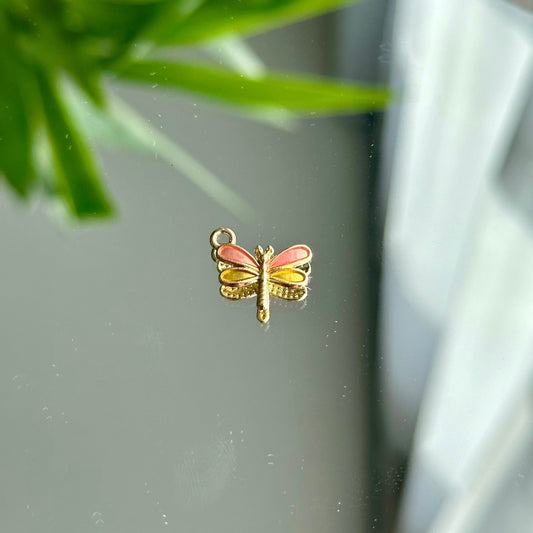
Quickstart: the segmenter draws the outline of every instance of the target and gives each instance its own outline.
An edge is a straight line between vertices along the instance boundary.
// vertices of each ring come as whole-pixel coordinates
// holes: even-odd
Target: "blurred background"
[[[532,15],[530,3],[489,1],[451,2],[397,2],[394,12],[391,81],[402,90],[401,105],[393,107],[386,117],[380,193],[387,199],[384,234],[379,326],[383,412],[389,451],[408,465],[405,485],[401,496],[397,532],[468,532],[527,531],[531,528],[532,465],[531,366],[533,359],[532,173]]]
[[[0,199],[0,277],[0,418],[3,436],[0,440],[0,525],[11,533],[156,532],[245,532],[522,533],[531,529],[533,486],[533,145],[533,13],[527,1],[375,0],[245,39],[229,56],[227,47],[213,48],[223,64],[238,55],[252,65],[391,85],[395,99],[384,111],[342,117],[301,119],[295,127],[283,120],[246,120],[197,98],[111,81],[111,92],[148,120],[154,130],[177,142],[246,201],[254,215],[245,221],[215,201],[159,154],[115,152],[103,143],[97,154],[121,215],[114,221],[73,227],[57,220],[46,202],[17,203],[4,187]],[[210,258],[209,233],[219,226],[231,227],[244,248],[272,244],[277,251],[296,243],[307,243],[314,251],[312,287],[305,305],[273,301],[269,327],[257,324],[253,301],[229,302],[219,297],[216,267]]]

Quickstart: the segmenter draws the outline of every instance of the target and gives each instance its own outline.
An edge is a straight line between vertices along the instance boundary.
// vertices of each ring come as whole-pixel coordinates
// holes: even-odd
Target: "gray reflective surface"
[[[258,211],[258,224],[244,226],[166,164],[146,156],[102,151],[103,164],[121,208],[121,218],[111,226],[64,229],[53,224],[39,205],[31,212],[0,195],[0,240],[2,247],[0,298],[0,392],[1,462],[0,509],[2,531],[32,533],[185,531],[189,533],[352,532],[366,520],[364,366],[362,298],[364,281],[361,226],[367,156],[355,131],[340,119],[304,121],[295,135],[238,119],[193,99],[120,89],[118,93],[237,189]],[[254,302],[230,303],[219,297],[216,270],[210,256],[209,233],[223,224],[235,230],[239,243],[247,248],[271,244],[279,251],[294,243],[309,243],[315,254],[310,296],[305,308],[273,301],[270,327],[265,331],[255,319]],[[272,66],[327,72],[326,35],[323,23],[313,22],[256,39],[254,45]]]

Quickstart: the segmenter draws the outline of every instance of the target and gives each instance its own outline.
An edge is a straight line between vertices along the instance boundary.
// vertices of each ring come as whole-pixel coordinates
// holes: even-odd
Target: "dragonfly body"
[[[268,321],[270,313],[269,309],[270,305],[269,298],[269,287],[268,283],[269,275],[269,262],[274,250],[269,246],[265,253],[259,245],[255,250],[260,269],[258,278],[257,301],[257,317],[259,321],[263,323]]]

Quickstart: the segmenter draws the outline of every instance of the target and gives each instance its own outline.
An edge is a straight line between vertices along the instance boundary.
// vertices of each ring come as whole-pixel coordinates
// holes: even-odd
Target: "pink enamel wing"
[[[220,291],[225,298],[236,300],[257,296],[257,319],[263,323],[268,322],[270,314],[269,309],[269,295],[288,300],[298,301],[306,298],[312,255],[311,249],[305,245],[295,245],[274,256],[274,249],[270,246],[265,250],[260,246],[256,246],[255,256],[235,244],[235,234],[227,228],[220,228],[211,234],[211,243],[213,247],[213,258],[216,262],[220,273],[219,278],[221,284]],[[227,235],[230,242],[222,244],[218,242],[218,237],[223,234]]]

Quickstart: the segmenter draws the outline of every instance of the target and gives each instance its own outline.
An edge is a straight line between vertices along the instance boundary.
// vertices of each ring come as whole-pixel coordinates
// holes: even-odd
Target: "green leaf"
[[[147,147],[145,143],[139,141],[138,137],[131,131],[128,125],[116,119],[116,113],[112,114],[112,107],[111,103],[104,109],[97,107],[90,101],[85,98],[78,88],[69,83],[65,82],[61,86],[64,104],[76,120],[82,133],[98,144],[108,147],[153,153],[152,149]]]
[[[266,66],[262,61],[255,53],[248,43],[242,39],[228,37],[226,38],[211,42],[203,47],[208,53],[233,70],[248,77],[254,78],[258,78],[266,74],[267,70]]]
[[[97,0],[65,0],[68,7],[65,12],[64,21],[64,26],[75,35],[80,33],[87,37],[97,37],[109,39],[119,46],[130,43],[140,30],[149,23],[162,7],[168,3],[164,0],[115,1]]]
[[[250,222],[254,220],[255,213],[246,201],[175,142],[149,125],[143,118],[125,104],[115,100],[113,107],[113,116],[127,126],[132,134],[147,147],[164,159],[181,172],[190,180],[217,203],[227,209],[244,222]]]
[[[228,186],[218,177],[205,167],[178,144],[154,128],[132,109],[116,98],[111,106],[112,112],[112,117],[118,122],[124,125],[140,144],[165,160],[186,177],[217,203],[231,212],[242,221],[249,223],[254,220],[255,213],[248,203]]]
[[[77,82],[80,86],[96,105],[103,107],[105,102],[104,95],[100,82],[100,76],[90,65],[84,65],[84,58],[80,58],[80,62],[77,64],[73,62],[69,67],[69,73]]]
[[[44,74],[40,74],[38,78],[45,120],[50,144],[53,152],[58,191],[65,199],[76,217],[80,218],[109,216],[113,214],[113,208],[100,182],[99,176],[87,147],[85,140],[80,134],[72,118],[67,112],[62,101],[55,82]]]
[[[243,39],[225,38],[224,39],[212,42],[204,47],[206,51],[220,62],[240,74],[253,78],[259,78],[265,75],[267,71],[266,67],[250,46]],[[297,118],[295,114],[289,111],[281,109],[276,110],[270,109],[265,110],[243,109],[242,112],[245,117],[284,131],[294,131],[296,128]]]
[[[182,2],[171,3],[170,7],[162,12],[147,29],[144,36],[161,45],[177,45],[192,44],[230,34],[246,34],[263,31],[288,24],[292,22],[324,13],[359,0],[205,0],[199,7],[191,11],[188,16],[183,13]]]
[[[172,167],[181,173],[221,206],[227,209],[244,222],[253,221],[254,212],[247,202],[175,142],[149,123],[118,97],[111,97],[105,111],[82,99],[79,90],[71,85],[65,83],[62,87],[68,107],[77,118],[84,131],[95,141],[105,146],[153,154],[168,162]]]
[[[93,0],[93,2],[99,2],[103,4],[120,5],[142,5],[157,4],[161,4],[168,3],[169,0]],[[86,2],[86,0],[74,0],[80,2]],[[170,0],[173,1],[175,0]]]
[[[0,70],[3,74],[0,84],[0,172],[4,175],[11,186],[20,196],[26,196],[34,179],[34,172],[31,161],[31,146],[32,142],[30,112],[27,106],[29,89],[31,82],[30,74],[21,62],[16,49],[12,45],[12,41],[4,31],[0,20]]]
[[[28,62],[39,65],[42,71],[54,72],[63,69],[70,74],[97,105],[103,106],[103,93],[100,85],[101,71],[98,54],[99,46],[93,39],[87,39],[62,24],[61,13],[58,13],[54,1],[48,6],[51,11],[35,9],[31,14],[32,18],[25,21],[31,28],[27,31],[20,31],[22,21],[13,22],[15,31],[13,37],[23,56]]]
[[[373,110],[382,108],[389,101],[389,91],[383,88],[364,85],[347,83],[321,78],[287,76],[282,74],[271,74],[258,78],[249,78],[235,72],[214,67],[172,62],[152,61],[141,61],[132,63],[118,70],[119,76],[125,79],[183,90],[202,94],[210,98],[238,105],[261,109],[269,108],[289,110],[298,113],[307,113],[326,114]]]

